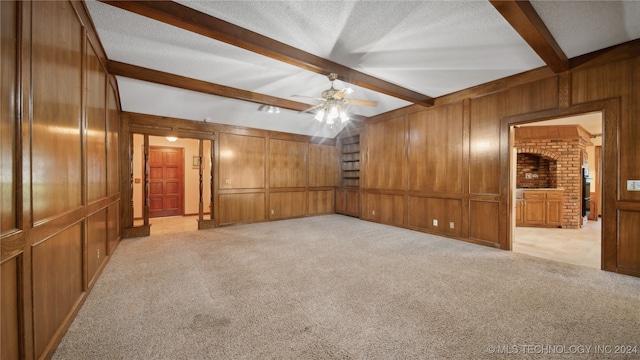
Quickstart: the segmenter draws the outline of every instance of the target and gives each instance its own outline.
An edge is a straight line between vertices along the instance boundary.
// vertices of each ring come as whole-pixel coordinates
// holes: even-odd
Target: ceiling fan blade
[[[377,106],[379,102],[375,101],[364,100],[350,99],[346,99],[347,103],[351,105],[362,106]]]
[[[324,104],[320,103],[322,104],[318,104],[314,106],[308,108],[304,110],[299,112],[300,113],[310,112],[324,105]]]
[[[345,88],[336,92],[333,96],[335,98],[343,99],[345,96],[353,92],[353,89],[349,88]]]

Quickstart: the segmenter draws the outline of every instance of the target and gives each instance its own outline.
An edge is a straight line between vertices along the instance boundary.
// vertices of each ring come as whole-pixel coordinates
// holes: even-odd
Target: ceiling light
[[[178,138],[173,136],[168,136],[167,135],[166,140],[170,142],[174,142],[177,141]]]
[[[269,113],[280,113],[280,111],[279,107],[274,106],[270,105],[261,105],[260,107],[259,105],[258,111],[263,111]]]

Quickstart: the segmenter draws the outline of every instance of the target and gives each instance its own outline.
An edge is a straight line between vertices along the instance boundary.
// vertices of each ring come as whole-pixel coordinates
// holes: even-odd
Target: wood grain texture
[[[634,272],[638,277],[640,274],[640,242],[638,239],[638,234],[640,234],[640,212],[636,211],[619,211],[618,220],[619,220],[618,253],[617,266],[629,272]]]
[[[405,202],[403,196],[385,194],[365,193],[363,201],[365,204],[363,218],[367,220],[398,226],[406,226],[405,221]]]
[[[409,127],[409,190],[416,191],[452,193],[462,193],[463,175],[463,118],[462,103],[438,107],[408,115]]]
[[[460,236],[462,232],[462,200],[456,199],[430,198],[409,196],[408,199],[408,226],[412,228],[416,228],[436,233],[446,234],[454,236]],[[437,220],[437,225],[433,222]]]
[[[107,167],[107,195],[114,195],[120,193],[120,189],[119,185],[120,175],[119,144],[120,128],[119,105],[116,90],[110,83],[107,89]]]
[[[17,11],[17,3],[12,1],[1,1],[0,6],[0,13],[2,17],[0,24],[0,54],[1,58],[0,65],[0,166],[1,170],[0,175],[0,200],[0,211],[2,215],[0,221],[0,235],[17,228],[18,211],[16,194],[18,193],[18,165],[17,158],[18,154],[17,129],[18,122],[17,111],[17,105],[18,95],[17,91],[18,75],[17,40],[18,36]]]
[[[33,6],[32,20],[34,25],[32,31],[32,100],[33,106],[32,155],[33,220],[36,222],[79,207],[82,203],[82,183],[81,128],[83,31],[73,8],[68,2],[40,2]]]
[[[307,211],[307,193],[304,191],[297,191],[293,192],[272,192],[269,196],[269,206],[270,210],[269,214],[269,218],[273,220],[278,219],[301,217],[306,215]]]
[[[311,215],[329,214],[334,213],[335,209],[334,204],[335,195],[334,197],[334,190],[310,190],[308,193],[308,214]]]
[[[0,348],[0,358],[5,359],[16,359],[20,358],[20,353],[21,343],[20,339],[22,332],[20,325],[21,321],[20,296],[20,283],[18,266],[18,257],[14,257],[0,264],[0,273],[1,277],[0,284],[0,302],[1,306],[0,311],[0,344],[3,344]]]
[[[107,229],[107,210],[106,208],[87,217],[87,234],[86,251],[85,255],[87,266],[86,276],[87,280],[87,287],[91,287],[97,278],[96,277],[98,271],[104,263],[108,253],[108,249],[107,238],[108,234]]]
[[[58,328],[62,325],[64,320],[74,309],[83,292],[83,256],[82,251],[83,235],[83,225],[78,223],[34,246],[32,250],[33,304],[34,338],[34,356],[39,357],[46,352]]]
[[[247,136],[224,133],[220,134],[219,151],[220,155],[219,164],[219,189],[256,189],[265,187],[265,159],[266,155],[265,151],[266,139],[262,137]]]
[[[107,163],[106,158],[107,154],[106,123],[106,93],[107,75],[100,62],[96,51],[93,44],[89,40],[86,50],[86,112],[86,130],[85,134],[86,150],[86,172],[87,194],[87,202],[93,202],[107,196]]]
[[[469,205],[470,213],[469,236],[470,239],[490,243],[499,244],[499,209],[500,203],[496,201],[475,201],[471,200]]]
[[[269,139],[269,151],[268,155],[269,163],[269,184],[270,188],[284,188],[303,187],[307,186],[307,153],[308,143],[273,139]]]
[[[308,187],[337,186],[338,170],[337,162],[338,152],[337,148],[335,146],[331,145],[309,144],[308,167]]]
[[[406,144],[406,122],[404,116],[401,116],[388,121],[367,125],[365,145],[366,169],[365,188],[370,189],[384,189],[407,190],[407,167]]]
[[[221,194],[219,197],[219,207],[220,225],[224,225],[236,223],[243,223],[258,222],[266,220],[265,211],[265,193],[249,193],[247,194]]]
[[[108,215],[107,222],[108,255],[111,255],[115,249],[121,237],[121,233],[119,221],[120,217],[120,206],[119,201],[117,201],[111,204],[110,204],[107,210]]]

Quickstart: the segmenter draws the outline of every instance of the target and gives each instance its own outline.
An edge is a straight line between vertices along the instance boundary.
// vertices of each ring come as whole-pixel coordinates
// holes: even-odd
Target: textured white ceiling
[[[545,65],[488,1],[284,1],[178,1],[187,6],[319,56],[429,96],[437,97]],[[329,81],[323,76],[120,9],[90,0],[87,5],[109,59],[286,99],[314,104],[313,100],[290,97],[295,94],[315,97],[330,86]],[[334,137],[341,128],[321,128],[312,115],[283,110],[279,115],[256,111],[259,105],[117,77],[123,110],[202,121],[207,116],[215,122],[316,136]],[[568,56],[576,56],[640,37],[640,1],[532,1],[534,6]],[[378,107],[350,107],[351,113],[372,116],[409,105],[406,101],[337,81],[336,88],[348,86],[356,90],[350,98],[379,101]]]

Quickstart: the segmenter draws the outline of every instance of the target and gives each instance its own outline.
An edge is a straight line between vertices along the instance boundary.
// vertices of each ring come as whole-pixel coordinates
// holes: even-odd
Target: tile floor
[[[601,268],[601,218],[597,221],[589,221],[582,229],[541,228],[529,227],[516,227],[512,248],[514,252],[522,253],[542,258],[578,265],[599,269]]]

